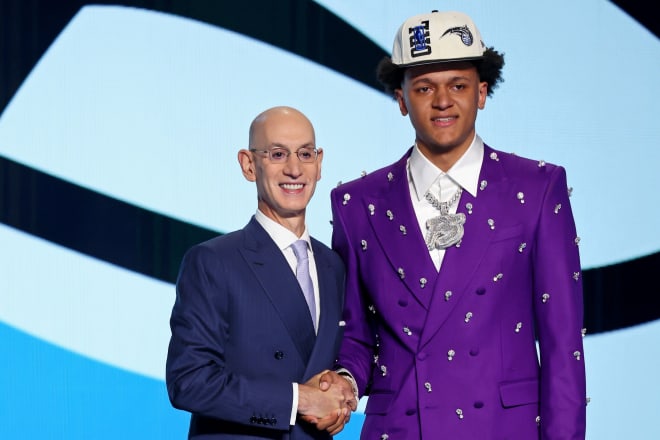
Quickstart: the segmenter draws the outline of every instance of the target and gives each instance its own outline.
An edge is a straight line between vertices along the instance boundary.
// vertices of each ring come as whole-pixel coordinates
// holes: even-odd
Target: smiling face
[[[394,91],[401,113],[409,116],[416,133],[416,141],[421,152],[442,170],[447,171],[462,155],[469,147],[475,135],[475,123],[478,110],[484,108],[487,94],[487,82],[480,82],[476,68],[470,62],[453,62],[417,66],[406,69],[401,88]]]
[[[300,236],[304,230],[306,208],[315,190],[316,184],[321,177],[321,166],[323,151],[319,149],[317,159],[312,162],[302,162],[296,153],[300,148],[315,148],[315,133],[311,123],[300,111],[287,107],[276,107],[261,114],[254,120],[250,128],[250,149],[259,151],[240,150],[237,156],[246,180],[256,182],[258,199],[258,208],[267,216]],[[275,148],[290,152],[289,156],[281,163],[273,162],[267,151]]]

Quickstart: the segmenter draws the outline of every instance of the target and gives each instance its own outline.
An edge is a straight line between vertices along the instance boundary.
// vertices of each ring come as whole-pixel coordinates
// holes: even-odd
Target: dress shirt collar
[[[476,197],[480,170],[483,159],[484,149],[484,145],[482,140],[477,134],[468,149],[451,168],[445,174],[449,177],[461,187],[472,195]],[[427,191],[438,177],[445,173],[427,159],[415,144],[408,162],[409,171],[409,175],[414,187],[418,200],[422,200]]]
[[[308,244],[308,250],[312,252],[310,236],[306,225],[304,231],[301,237],[298,237],[292,232],[286,228],[268,217],[258,209],[257,210],[255,216],[256,221],[265,229],[268,234],[274,241],[280,250],[284,251],[284,250],[292,245],[296,240],[300,239],[305,240]]]

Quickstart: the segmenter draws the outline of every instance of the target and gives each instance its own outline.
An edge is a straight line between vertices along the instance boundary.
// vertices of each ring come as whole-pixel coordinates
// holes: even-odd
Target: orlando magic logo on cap
[[[418,15],[409,18],[401,25],[395,37],[392,53],[392,60],[393,64],[403,67],[421,64],[478,59],[482,58],[486,47],[482,40],[480,33],[469,16],[460,12],[443,12],[434,11],[430,13]]]
[[[462,42],[467,46],[471,46],[473,43],[473,39],[472,34],[469,29],[467,25],[466,26],[456,27],[447,30],[443,33],[442,37],[448,34],[458,34],[460,37]]]

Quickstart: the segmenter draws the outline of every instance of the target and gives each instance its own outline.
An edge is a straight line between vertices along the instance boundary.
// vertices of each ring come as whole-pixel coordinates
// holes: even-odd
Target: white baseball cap
[[[398,30],[394,40],[391,59],[393,64],[402,67],[433,63],[481,59],[486,49],[479,31],[469,16],[460,12],[439,12],[434,10],[430,13],[422,14],[408,18]]]

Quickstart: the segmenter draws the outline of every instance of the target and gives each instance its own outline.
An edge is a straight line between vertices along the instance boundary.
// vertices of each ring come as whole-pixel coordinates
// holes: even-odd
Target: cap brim
[[[422,65],[439,64],[444,64],[454,62],[471,61],[475,61],[484,59],[484,55],[478,56],[458,58],[437,60],[428,60],[405,64],[397,64],[392,61],[392,64],[400,68],[404,68],[418,66]]]

